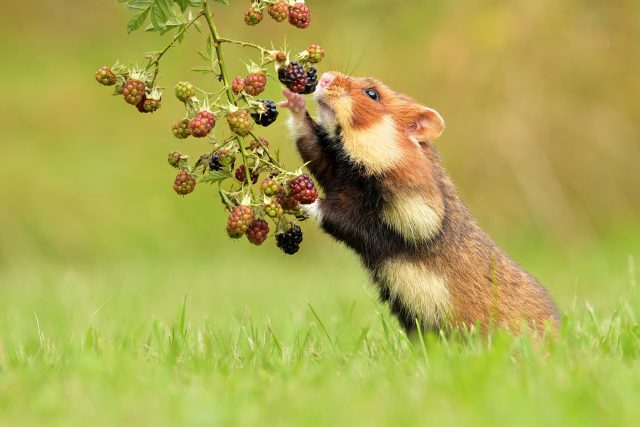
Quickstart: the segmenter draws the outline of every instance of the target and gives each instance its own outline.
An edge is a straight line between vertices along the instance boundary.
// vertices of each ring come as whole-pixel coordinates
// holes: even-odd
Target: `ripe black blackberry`
[[[285,232],[276,235],[276,242],[278,247],[286,254],[292,255],[298,252],[300,245],[303,240],[302,229],[297,225],[292,225],[290,229]]]
[[[301,175],[292,180],[288,184],[290,197],[302,204],[311,204],[317,199],[318,193],[313,182],[308,174],[301,174]]]
[[[280,82],[293,92],[301,94],[305,92],[308,77],[303,67],[298,62],[293,61],[287,66],[283,66],[278,69],[278,77]]]
[[[267,222],[261,219],[257,219],[252,222],[247,229],[245,233],[249,242],[255,245],[261,245],[267,238],[268,234],[270,230],[269,226]]]
[[[105,66],[98,69],[95,75],[96,81],[105,86],[111,86],[117,83],[117,76],[110,67]]]
[[[264,100],[258,100],[264,107],[265,111],[261,112],[252,113],[251,115],[254,121],[259,125],[266,127],[270,125],[275,122],[279,114],[277,110],[276,105],[274,101],[270,100],[262,99]]]
[[[317,73],[317,69],[314,67],[310,67],[308,71],[307,72],[307,80],[303,94],[310,94],[314,92],[315,92],[318,82]]]
[[[209,169],[213,171],[220,171],[223,167],[223,166],[220,162],[220,152],[216,152],[211,155],[209,162]]]

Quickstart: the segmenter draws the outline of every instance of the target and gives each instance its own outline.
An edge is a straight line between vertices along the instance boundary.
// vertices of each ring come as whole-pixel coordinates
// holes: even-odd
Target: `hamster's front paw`
[[[286,100],[279,103],[278,106],[282,108],[288,108],[294,116],[302,116],[306,111],[306,102],[303,96],[299,94],[294,93],[287,89],[283,89],[283,95],[285,96]]]

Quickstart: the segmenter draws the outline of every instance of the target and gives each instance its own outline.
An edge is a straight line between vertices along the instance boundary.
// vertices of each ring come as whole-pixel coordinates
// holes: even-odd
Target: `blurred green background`
[[[307,222],[303,249],[297,257],[282,256],[271,240],[259,248],[225,238],[225,214],[213,188],[201,184],[189,198],[176,197],[170,186],[176,173],[166,165],[166,153],[173,148],[194,155],[206,152],[206,144],[192,140],[181,142],[171,138],[170,125],[183,114],[181,105],[168,95],[159,113],[143,116],[94,82],[95,68],[119,60],[144,62],[143,53],[163,47],[169,37],[125,32],[129,12],[113,0],[73,2],[45,0],[36,3],[3,1],[0,5],[1,160],[0,175],[0,326],[6,342],[19,340],[25,333],[36,334],[33,312],[49,330],[83,331],[88,322],[115,329],[123,321],[137,327],[155,316],[172,317],[186,294],[192,315],[224,323],[247,310],[257,318],[283,323],[307,314],[307,300],[330,318],[356,301],[356,315],[370,318],[378,306],[355,257]],[[327,48],[327,58],[320,68],[373,76],[441,112],[449,126],[437,146],[463,197],[486,230],[522,264],[547,285],[564,312],[576,297],[608,309],[625,293],[639,258],[640,218],[640,103],[640,3],[633,0],[610,2],[587,0],[442,1],[308,0],[314,16],[311,27],[304,32],[268,19],[254,29],[241,22],[246,1],[232,1],[230,8],[214,4],[222,36],[278,45],[286,38],[291,50],[300,51],[313,41]],[[196,50],[204,46],[205,35],[192,32],[182,47],[167,54],[161,70],[161,84],[171,89],[177,81],[189,79],[203,87],[215,88],[215,82],[187,70],[199,64]],[[282,119],[263,134],[278,146],[290,169],[300,164]],[[242,71],[254,52],[232,47],[225,50],[233,74]],[[271,82],[267,94],[279,98],[279,86]]]

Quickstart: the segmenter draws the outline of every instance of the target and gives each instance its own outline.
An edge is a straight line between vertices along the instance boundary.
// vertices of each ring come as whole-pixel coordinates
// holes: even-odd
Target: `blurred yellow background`
[[[640,2],[632,0],[610,2],[587,0],[442,1],[308,0],[314,19],[305,32],[267,18],[257,27],[246,27],[241,18],[248,2],[235,0],[227,7],[213,3],[220,32],[226,37],[279,45],[285,40],[294,52],[314,42],[328,49],[320,70],[336,69],[354,75],[371,75],[441,112],[449,126],[437,146],[463,197],[484,228],[547,286],[565,308],[576,294],[606,305],[629,283],[628,274],[639,254],[640,213]],[[195,50],[204,47],[205,35],[191,32],[183,46],[168,53],[162,65],[160,84],[168,88],[161,111],[143,116],[94,82],[95,68],[120,60],[144,63],[143,53],[163,47],[169,38],[141,32],[126,35],[127,9],[113,0],[71,2],[44,0],[37,3],[4,1],[0,5],[1,90],[0,107],[1,166],[0,171],[0,285],[4,310],[28,310],[41,304],[60,303],[60,317],[75,302],[92,301],[81,316],[89,316],[104,300],[157,312],[174,309],[185,293],[192,295],[197,313],[232,312],[243,306],[270,316],[311,301],[328,306],[360,300],[375,304],[354,256],[307,223],[302,254],[291,259],[280,254],[271,240],[261,249],[225,238],[225,214],[213,188],[200,184],[193,195],[180,199],[170,189],[175,173],[166,163],[166,152],[175,148],[195,156],[208,150],[203,142],[173,140],[169,126],[184,113],[170,94],[176,81],[187,80],[214,89],[212,78],[187,71],[200,63]],[[300,164],[282,119],[264,133],[280,150],[290,170]],[[231,73],[241,73],[254,52],[226,46]],[[271,81],[267,95],[279,98],[279,86]],[[227,304],[211,309],[213,302],[222,300]]]

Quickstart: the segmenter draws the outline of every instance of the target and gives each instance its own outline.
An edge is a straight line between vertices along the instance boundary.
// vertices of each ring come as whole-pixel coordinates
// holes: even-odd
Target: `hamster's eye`
[[[371,88],[367,88],[369,89],[365,89],[365,92],[372,100],[377,101],[379,100],[379,96],[378,92],[375,89]]]

